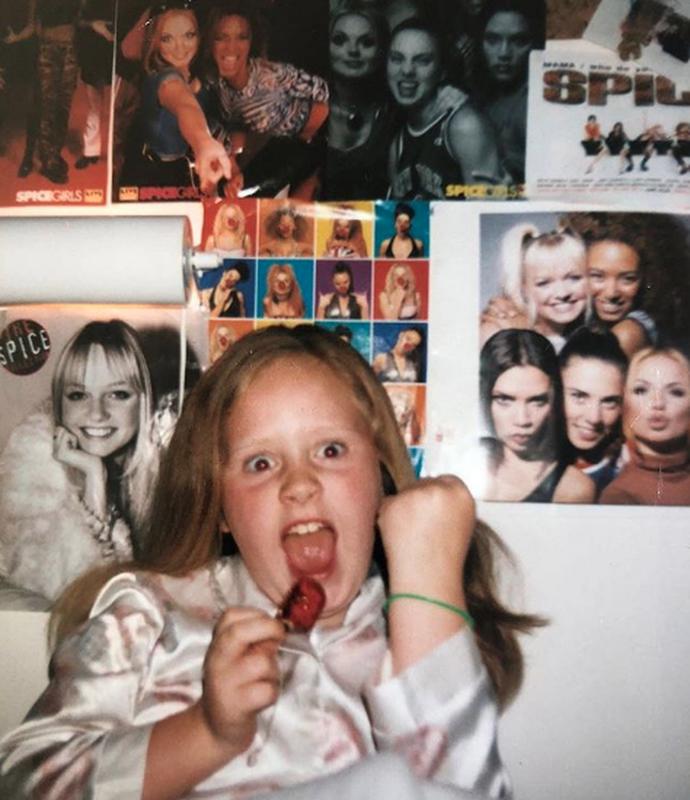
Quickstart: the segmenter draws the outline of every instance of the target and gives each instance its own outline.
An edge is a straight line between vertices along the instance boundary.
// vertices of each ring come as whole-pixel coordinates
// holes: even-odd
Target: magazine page
[[[114,31],[114,0],[95,0],[59,5],[31,0],[17,0],[0,6],[0,138],[0,206],[103,205],[106,200]]]
[[[626,203],[648,208],[652,205],[680,209],[690,207],[690,91],[681,89],[671,80],[630,62],[622,62],[601,48],[561,46],[532,54],[530,78],[529,115],[529,141],[527,161],[528,193],[531,198],[569,200],[579,202]]]
[[[690,57],[690,0],[635,0],[631,3],[618,0],[601,0],[599,7],[583,35],[592,42],[611,49],[624,61],[634,61],[677,82],[684,89],[690,88],[690,74],[688,68]]]
[[[436,245],[431,284],[433,330],[430,339],[428,425],[425,467],[431,475],[446,470],[460,475],[478,500],[505,502],[538,502],[640,505],[690,505],[690,479],[685,442],[689,417],[687,402],[673,400],[674,392],[690,391],[690,325],[686,319],[690,292],[687,265],[690,259],[690,218],[672,214],[577,210],[536,205],[521,210],[482,206],[479,214],[446,205],[434,205],[431,227]],[[650,345],[665,346],[663,353],[650,353]]]
[[[172,433],[185,392],[194,385],[205,363],[205,329],[189,321],[187,310],[171,307],[39,305],[7,307],[0,312],[0,501],[0,603],[17,607],[18,600],[52,602],[69,581],[92,566],[126,560],[137,552],[159,459]]]

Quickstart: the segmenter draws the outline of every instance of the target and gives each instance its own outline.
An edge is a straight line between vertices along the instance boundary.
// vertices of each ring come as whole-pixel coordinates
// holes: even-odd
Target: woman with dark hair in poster
[[[571,450],[572,463],[595,481],[598,496],[619,471],[622,440],[621,421],[624,385],[629,361],[614,335],[609,332],[597,332],[583,326],[569,338],[559,355],[564,397],[564,410],[567,437]]]
[[[314,251],[312,240],[312,230],[305,216],[293,202],[279,202],[271,212],[266,216],[264,224],[264,232],[259,252],[259,256],[275,256],[288,258],[312,256]]]
[[[415,211],[410,204],[400,202],[396,205],[393,212],[394,226],[394,235],[383,240],[380,246],[379,253],[380,257],[402,259],[424,257],[424,245],[421,239],[415,238],[413,230],[413,220],[415,216]]]
[[[146,75],[141,88],[141,103],[136,124],[131,132],[120,180],[121,185],[189,187],[194,183],[188,155],[190,146],[193,152],[202,190],[208,190],[216,185],[221,177],[230,177],[231,166],[223,145],[211,136],[202,107],[207,101],[196,73],[196,60],[199,49],[199,31],[197,18],[188,1],[170,9],[165,3],[152,7],[147,23],[142,53],[143,68]]]
[[[601,503],[644,505],[690,505],[690,363],[684,353],[673,347],[652,348],[641,349],[631,360],[624,392],[624,423],[629,461],[603,492],[601,498]]]
[[[247,281],[249,277],[248,265],[242,261],[225,261],[221,276],[217,284],[205,295],[211,318],[222,317],[233,318],[246,317],[246,307],[244,293],[236,287],[240,283]]]
[[[355,292],[354,279],[351,267],[345,262],[339,261],[333,266],[332,277],[334,291],[319,295],[317,314],[317,319],[367,319],[369,315],[369,309],[366,294]]]
[[[255,5],[249,0],[228,0],[221,5],[212,7],[205,25],[203,56],[204,85],[211,90],[215,103],[214,116],[232,140],[233,152],[237,156],[244,175],[245,191],[269,197],[289,183],[292,194],[300,183],[310,177],[318,166],[319,148],[307,146],[316,135],[328,116],[329,90],[324,79],[289,64],[270,61],[263,57],[264,49],[263,33]],[[239,181],[231,191],[236,191],[243,181]],[[254,159],[260,150],[261,158]]]
[[[482,349],[480,359],[480,402],[490,437],[482,441],[487,451],[486,480],[481,499],[495,501],[588,503],[594,501],[595,491],[593,481],[567,462],[563,424],[561,377],[556,353],[547,339],[534,331],[522,330],[499,331],[488,340]]]
[[[383,382],[399,382],[416,383],[424,380],[423,360],[424,334],[419,326],[404,326],[397,329],[398,333],[392,347],[375,355],[372,365],[377,377]]]
[[[390,197],[398,199],[443,199],[449,196],[449,187],[462,187],[473,184],[501,184],[504,178],[495,137],[488,121],[474,109],[467,96],[460,91],[460,101],[449,108],[440,91],[445,75],[443,44],[441,34],[422,18],[414,18],[403,22],[393,31],[387,59],[387,80],[393,99],[404,117],[404,124],[392,143],[389,154]]]
[[[363,0],[347,0],[337,5],[330,18],[329,37],[331,104],[328,125],[328,146],[322,196],[339,199],[384,198],[388,189],[387,159],[390,143],[398,127],[398,120],[385,87],[385,64],[389,35],[385,17],[379,9]]]
[[[265,317],[272,319],[288,319],[303,318],[305,314],[305,307],[300,286],[292,265],[288,263],[275,263],[269,268],[266,280],[266,292],[262,302]]]
[[[686,342],[690,340],[690,277],[687,266],[690,255],[690,242],[687,228],[682,219],[666,214],[611,212],[572,212],[563,216],[562,221],[580,235],[587,245],[587,269],[592,315],[590,326],[613,331],[629,359],[640,348],[656,344],[661,337]]]
[[[504,162],[514,184],[524,183],[526,143],[528,76],[529,56],[532,49],[543,49],[545,42],[546,11],[543,0],[488,0],[484,7],[479,23],[482,67],[479,71],[475,95],[479,106],[489,118],[497,132]]]
[[[72,337],[60,355],[52,380],[52,410],[47,403],[34,411],[13,431],[0,458],[0,572],[7,581],[53,601],[67,584],[90,566],[130,558],[145,527],[152,486],[157,471],[159,452],[167,433],[160,425],[164,420],[153,413],[153,395],[149,370],[135,330],[120,320],[88,323]]]

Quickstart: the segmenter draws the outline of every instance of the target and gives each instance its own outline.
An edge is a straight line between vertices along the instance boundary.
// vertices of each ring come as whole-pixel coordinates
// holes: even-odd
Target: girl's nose
[[[309,464],[295,464],[287,469],[280,490],[280,499],[286,502],[293,503],[304,503],[313,498],[320,491],[320,483],[314,470]]]
[[[656,409],[663,409],[665,406],[665,399],[663,391],[656,389],[651,393],[651,406]]]
[[[89,418],[92,420],[101,420],[105,419],[109,416],[106,402],[104,398],[100,397],[92,397],[89,408]]]
[[[519,404],[516,408],[515,416],[516,422],[520,427],[528,427],[531,423],[531,413],[529,408],[525,405]]]

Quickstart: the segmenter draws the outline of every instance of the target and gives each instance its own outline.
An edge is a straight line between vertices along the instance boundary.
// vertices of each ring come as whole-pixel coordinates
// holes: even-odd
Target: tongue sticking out
[[[335,538],[332,531],[328,528],[320,528],[316,531],[302,534],[290,533],[283,539],[283,546],[288,562],[293,569],[300,574],[311,575],[322,573],[328,570],[333,561],[335,553]]]

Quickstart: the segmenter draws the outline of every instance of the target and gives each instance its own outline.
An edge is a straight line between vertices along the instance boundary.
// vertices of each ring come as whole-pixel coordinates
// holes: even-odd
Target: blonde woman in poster
[[[52,404],[44,403],[14,429],[0,458],[0,574],[5,581],[53,601],[70,581],[91,566],[129,559],[141,543],[164,430],[154,433],[153,398],[149,370],[134,329],[120,320],[89,323],[73,336],[58,360],[52,382]]]
[[[213,223],[212,232],[207,238],[205,246],[205,251],[214,251],[224,258],[241,257],[252,253],[252,239],[246,229],[246,217],[241,207],[235,203],[223,202],[218,207]]]

